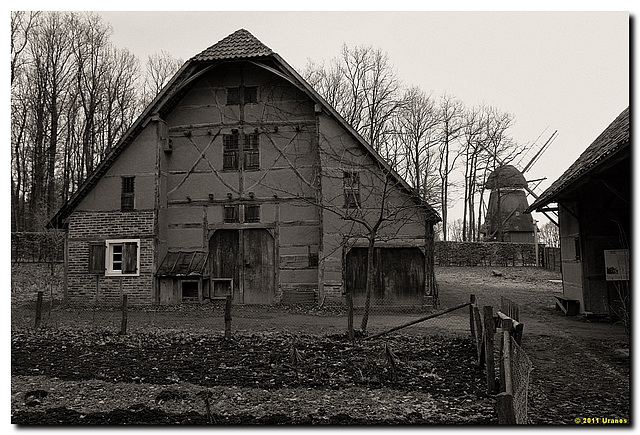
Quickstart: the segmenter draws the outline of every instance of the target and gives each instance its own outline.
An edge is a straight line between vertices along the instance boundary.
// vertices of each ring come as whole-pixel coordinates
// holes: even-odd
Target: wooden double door
[[[222,229],[215,231],[209,242],[211,279],[222,278],[233,279],[233,297],[234,303],[247,304],[270,304],[275,302],[275,244],[273,236],[265,229]]]
[[[421,305],[425,290],[425,257],[422,251],[417,247],[397,248],[382,248],[376,247],[374,251],[374,286],[371,301],[372,305],[398,306],[411,305]],[[346,256],[345,282],[347,293],[352,293],[355,306],[363,306],[366,298],[367,262],[367,248],[356,247],[349,250]]]

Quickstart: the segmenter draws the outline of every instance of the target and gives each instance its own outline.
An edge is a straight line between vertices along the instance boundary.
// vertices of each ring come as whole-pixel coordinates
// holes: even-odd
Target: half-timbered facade
[[[167,304],[223,298],[231,293],[236,303],[263,304],[340,300],[348,291],[357,296],[363,292],[363,252],[373,234],[370,226],[381,220],[375,232],[377,282],[374,299],[402,303],[420,303],[434,294],[433,261],[433,226],[440,218],[320,96],[284,60],[245,30],[239,30],[187,61],[71,199],[53,218],[50,224],[67,230],[65,268],[66,298],[70,303],[117,302],[125,292],[132,304]]]

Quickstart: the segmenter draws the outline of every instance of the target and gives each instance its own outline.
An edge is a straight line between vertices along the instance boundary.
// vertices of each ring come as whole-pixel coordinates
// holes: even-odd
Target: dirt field
[[[34,335],[24,326],[33,324],[33,308],[16,309],[17,301],[31,301],[38,284],[14,291],[12,318],[12,422],[17,423],[116,424],[120,423],[251,424],[271,423],[304,424],[496,424],[495,397],[484,393],[484,374],[474,367],[474,350],[469,337],[468,308],[409,327],[378,341],[352,343],[345,339],[346,319],[342,308],[235,307],[233,317],[234,342],[240,349],[230,348],[221,337],[224,326],[221,306],[184,306],[153,313],[143,310],[130,310],[128,336],[116,336],[121,316],[117,310],[91,312],[53,311],[46,330]],[[534,424],[574,424],[575,419],[630,419],[629,342],[622,325],[567,317],[554,310],[553,295],[563,292],[557,273],[531,268],[501,268],[502,277],[492,275],[495,268],[437,268],[442,310],[468,301],[470,292],[475,294],[480,305],[492,305],[497,311],[502,295],[520,304],[521,321],[525,324],[522,346],[534,365],[529,393],[529,421]],[[418,318],[426,313],[389,313],[371,316],[370,335]],[[398,360],[396,379],[386,354],[385,343]],[[293,342],[303,358],[298,368],[290,357]],[[28,392],[46,391],[46,397],[25,397]],[[210,396],[210,414],[205,413],[204,394]]]

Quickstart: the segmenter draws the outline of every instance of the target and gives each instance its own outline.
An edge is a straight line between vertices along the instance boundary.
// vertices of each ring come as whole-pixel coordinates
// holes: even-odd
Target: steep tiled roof
[[[555,181],[526,211],[532,211],[554,201],[559,194],[577,180],[620,151],[629,146],[630,129],[629,124],[629,106],[596,138],[596,139],[565,172],[562,176]]]
[[[266,46],[245,29],[240,29],[220,41],[192,58],[192,60],[199,61],[204,61],[247,58],[269,56],[274,52]]]

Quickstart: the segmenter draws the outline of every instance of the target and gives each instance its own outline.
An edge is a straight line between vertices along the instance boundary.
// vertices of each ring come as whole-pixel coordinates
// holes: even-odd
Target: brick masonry
[[[117,305],[121,303],[123,294],[128,294],[128,303],[132,305],[143,305],[152,303],[154,280],[154,211],[137,211],[127,212],[113,211],[111,212],[73,212],[69,218],[68,241],[68,261],[66,301],[72,304],[84,304]],[[135,239],[140,239],[140,276],[129,276],[115,277],[89,273],[89,247],[90,243],[103,242],[108,239]]]

